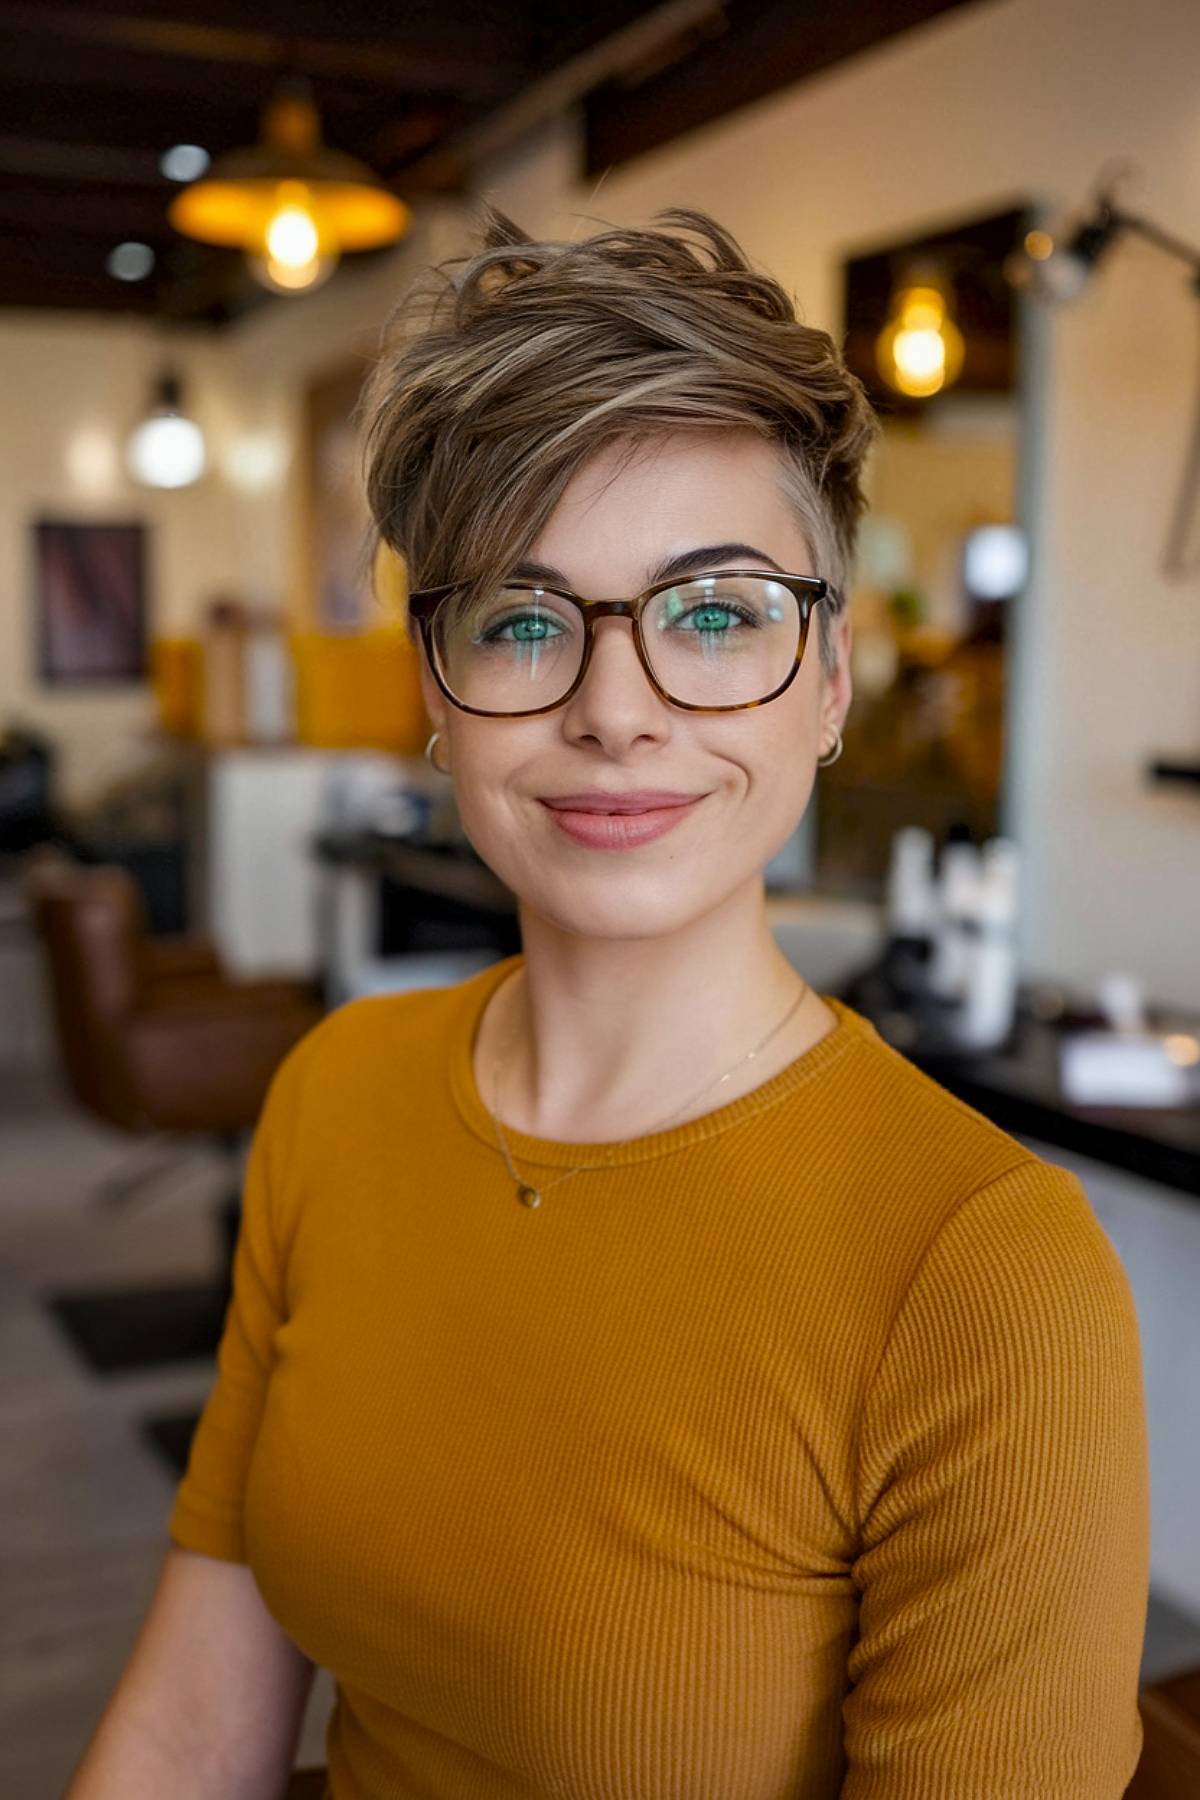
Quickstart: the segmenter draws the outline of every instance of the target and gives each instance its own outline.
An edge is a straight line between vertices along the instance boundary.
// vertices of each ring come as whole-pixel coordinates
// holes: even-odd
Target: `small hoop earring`
[[[832,753],[817,759],[817,767],[827,767],[838,760],[844,747],[840,729],[835,728],[835,742]]]
[[[423,753],[426,758],[437,771],[448,776],[451,772],[449,767],[444,767],[436,761],[433,748],[441,734],[435,730],[427,742]]]

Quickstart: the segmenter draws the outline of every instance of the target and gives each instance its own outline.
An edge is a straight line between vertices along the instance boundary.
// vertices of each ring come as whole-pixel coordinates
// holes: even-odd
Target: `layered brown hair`
[[[860,381],[848,371],[831,336],[800,321],[783,286],[751,265],[737,241],[704,211],[675,207],[655,214],[656,228],[611,227],[574,242],[534,240],[489,202],[480,207],[479,248],[434,267],[410,289],[389,317],[360,408],[366,489],[376,537],[404,558],[412,588],[462,581],[473,594],[503,579],[536,538],[574,474],[602,447],[688,429],[748,428],[779,446],[781,487],[808,541],[814,572],[832,583],[832,612],[842,609],[853,567],[857,528],[863,510],[862,465],[880,427]],[[822,667],[829,674],[835,666],[824,602],[817,610]]]

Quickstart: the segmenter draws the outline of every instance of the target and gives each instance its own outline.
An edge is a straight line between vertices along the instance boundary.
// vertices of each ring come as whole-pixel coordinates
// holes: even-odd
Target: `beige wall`
[[[1185,446],[1196,377],[1198,310],[1181,271],[1153,249],[1126,242],[1077,306],[1039,321],[1034,421],[1022,476],[1036,560],[1017,645],[1009,822],[1028,852],[1025,962],[1029,970],[1087,980],[1111,967],[1131,967],[1156,993],[1200,1006],[1196,918],[1200,879],[1200,794],[1149,790],[1141,770],[1155,752],[1200,753],[1200,583],[1168,584],[1157,568]],[[1190,239],[1200,238],[1195,199],[1200,171],[1200,8],[1191,0],[1097,7],[1092,0],[998,0],[957,12],[588,185],[576,184],[577,123],[568,117],[533,135],[487,172],[486,191],[528,228],[572,235],[590,228],[576,213],[645,222],[659,206],[689,202],[712,210],[798,295],[805,318],[835,328],[839,264],[846,254],[1029,199],[1055,211],[1080,204],[1110,158],[1132,157],[1141,172],[1125,199]],[[48,701],[31,690],[24,653],[20,543],[34,496],[61,497],[63,443],[90,407],[128,405],[154,358],[145,330],[68,322],[0,325],[0,369],[16,485],[0,495],[0,709],[22,700],[67,740],[80,786],[129,738],[141,702]],[[392,259],[343,276],[320,294],[267,309],[206,350],[207,404],[240,429],[277,430],[293,441],[299,418],[297,378],[370,345],[388,307],[416,263],[460,247],[461,223],[442,207]],[[152,501],[161,544],[160,610],[165,618],[187,617],[206,588],[235,572],[250,591],[286,598],[300,493],[295,460],[278,487],[247,501],[226,483]]]
[[[83,801],[144,756],[154,710],[146,684],[92,689],[44,686],[37,677],[31,522],[42,514],[62,519],[143,521],[149,529],[147,575],[153,634],[193,630],[206,598],[222,587],[244,588],[241,547],[255,538],[252,515],[277,482],[250,494],[244,490],[246,441],[262,422],[256,395],[239,396],[227,377],[227,352],[210,333],[158,334],[142,325],[91,316],[10,314],[0,328],[0,721],[21,721],[49,734],[58,746],[64,795],[69,802]],[[185,377],[185,401],[207,433],[212,470],[192,490],[147,491],[128,478],[123,463],[124,438],[150,401],[153,379],[168,359]],[[277,453],[287,454],[286,439],[276,437]]]

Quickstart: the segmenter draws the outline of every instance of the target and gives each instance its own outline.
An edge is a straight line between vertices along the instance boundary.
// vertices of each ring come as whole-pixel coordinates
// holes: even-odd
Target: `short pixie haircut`
[[[781,487],[807,539],[814,572],[830,582],[832,606],[817,607],[822,670],[832,675],[837,658],[824,614],[844,608],[865,498],[859,477],[880,426],[860,381],[848,371],[831,336],[798,320],[791,298],[773,278],[752,268],[737,241],[704,211],[675,207],[655,214],[659,229],[609,228],[575,242],[533,240],[491,203],[481,204],[478,251],[440,264],[414,285],[391,313],[360,405],[366,489],[376,542],[403,557],[412,589],[462,582],[471,596],[504,579],[533,543],[571,479],[595,453],[623,438],[635,443],[668,432],[746,427],[779,446]]]

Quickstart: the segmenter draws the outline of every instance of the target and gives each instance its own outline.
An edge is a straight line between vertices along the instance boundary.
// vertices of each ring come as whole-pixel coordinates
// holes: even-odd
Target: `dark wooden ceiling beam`
[[[129,20],[146,25],[183,23],[218,30],[243,30],[248,27],[278,38],[305,38],[341,44],[371,45],[400,39],[437,52],[471,57],[482,47],[520,34],[531,41],[541,6],[561,12],[561,0],[525,0],[518,6],[511,0],[404,0],[404,5],[388,7],[379,0],[255,0],[251,8],[245,0],[38,0],[38,11],[60,15],[83,13],[106,20]],[[573,0],[580,10],[602,13],[608,0]],[[4,0],[4,10],[31,6],[33,0]]]
[[[167,202],[169,185],[160,174],[158,151],[113,148],[100,142],[65,144],[32,137],[25,138],[0,135],[0,180],[19,181],[33,192],[44,184],[76,195],[82,205],[86,191],[97,186],[126,191],[159,191]],[[3,114],[3,103],[0,99],[0,118]]]
[[[254,28],[245,24],[214,25],[191,17],[142,16],[130,8],[105,13],[95,6],[60,6],[35,0],[0,0],[0,23],[6,64],[12,46],[40,44],[44,59],[47,45],[71,46],[83,62],[96,53],[121,58],[135,86],[144,76],[155,86],[190,84],[198,67],[236,68],[242,75],[285,70],[367,86],[421,92],[447,92],[483,99],[512,90],[522,77],[525,66],[513,41],[521,36],[516,20],[505,34],[481,31],[469,49],[457,53],[418,39],[406,17],[383,38],[354,42],[327,35],[306,35],[295,26],[281,32],[264,31],[256,14]]]
[[[153,283],[123,284],[114,281],[104,273],[53,265],[40,250],[35,254],[18,240],[0,236],[0,255],[3,259],[3,278],[0,282],[0,306],[27,308],[81,308],[117,313],[155,314],[161,311],[161,301]]]
[[[158,148],[180,141],[181,127],[187,126],[186,141],[202,143],[216,151],[252,140],[258,134],[260,95],[251,94],[242,99],[220,84],[196,88],[182,104],[179,92],[140,94],[133,105],[127,67],[124,79],[115,85],[102,83],[95,72],[90,81],[72,85],[68,96],[44,78],[37,83],[15,74],[6,55],[0,58],[0,143],[26,141],[62,146],[65,162],[72,150],[100,146],[109,150],[135,152],[149,161],[157,176]],[[374,108],[382,110],[378,97]]]
[[[613,81],[596,90],[585,102],[586,174],[590,176],[651,150],[799,80],[830,67],[878,43],[974,0],[856,0],[853,5],[830,6],[827,0],[729,0],[727,33],[696,46],[671,66],[635,84]]]
[[[143,190],[99,187],[83,196],[69,187],[30,182],[0,173],[0,230],[7,226],[58,239],[74,237],[89,243],[107,240],[111,245],[131,237],[166,247],[183,241],[166,220],[166,207],[172,193],[164,191],[159,197]]]

